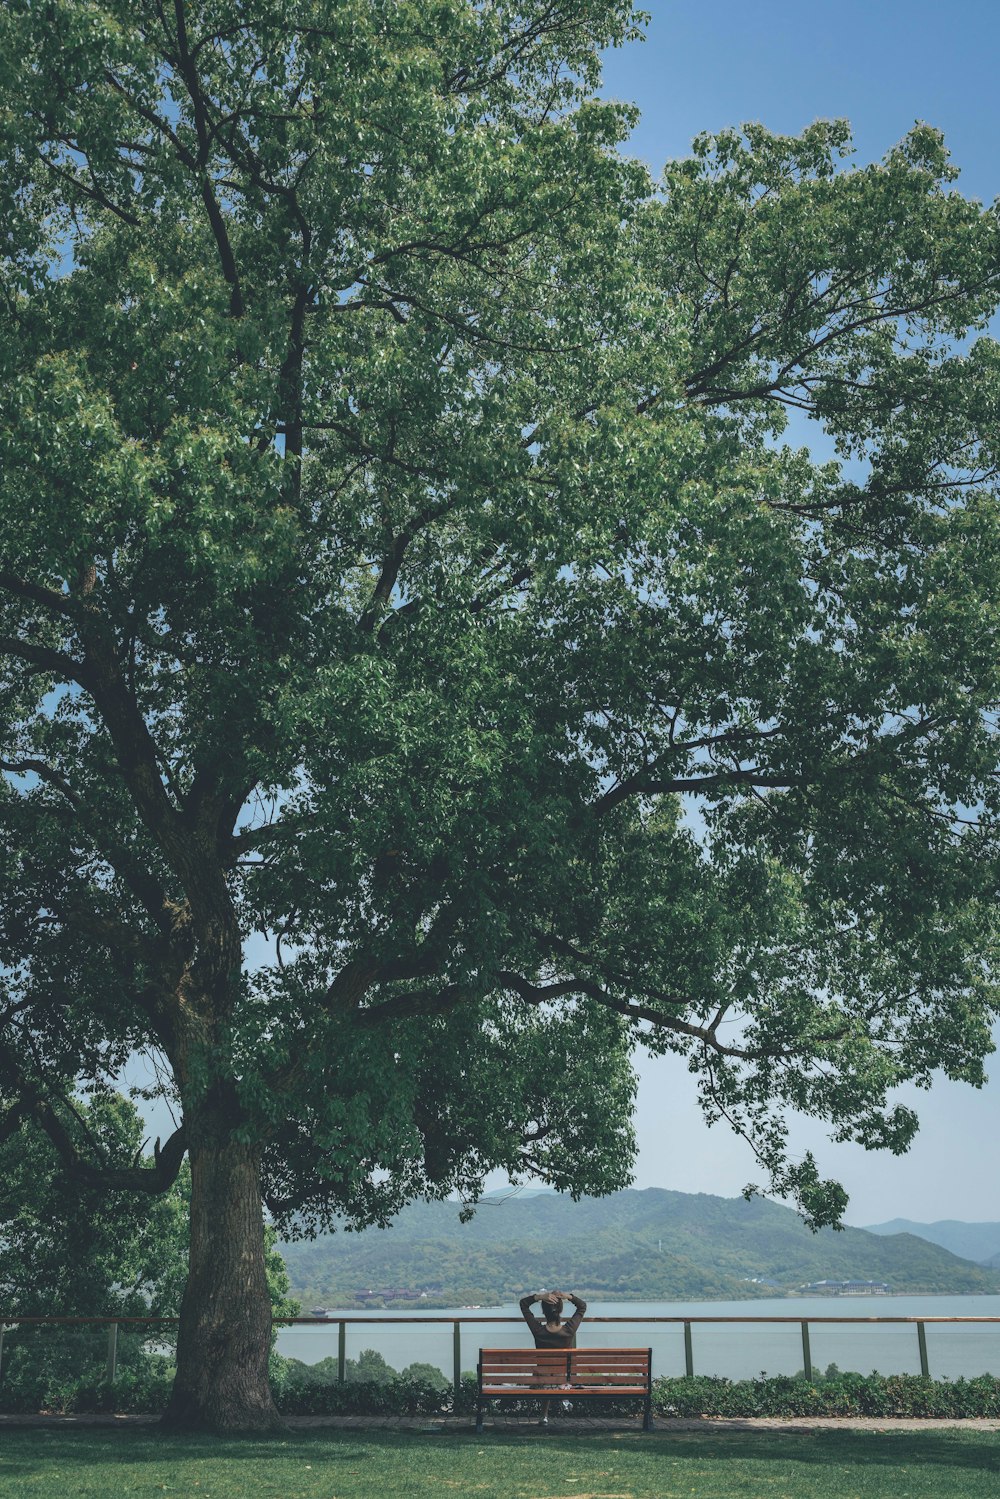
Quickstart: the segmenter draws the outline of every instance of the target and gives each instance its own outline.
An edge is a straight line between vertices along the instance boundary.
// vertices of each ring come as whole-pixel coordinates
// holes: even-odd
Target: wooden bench
[[[520,1349],[480,1349],[477,1376],[476,1433],[482,1433],[485,1402],[516,1398],[576,1400],[585,1398],[642,1399],[644,1413],[643,1430],[652,1430],[652,1350],[648,1348]]]

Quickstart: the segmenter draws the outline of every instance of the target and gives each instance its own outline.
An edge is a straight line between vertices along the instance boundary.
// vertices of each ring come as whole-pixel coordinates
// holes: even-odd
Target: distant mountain
[[[911,1234],[944,1248],[953,1254],[982,1265],[997,1266],[1000,1262],[1000,1223],[970,1223],[954,1220],[941,1220],[928,1224],[898,1218],[885,1223],[867,1226],[865,1231],[878,1235]]]
[[[895,1291],[914,1293],[994,1293],[1000,1290],[1000,1272],[977,1267],[918,1236],[902,1235],[887,1238],[859,1229],[810,1233],[793,1211],[765,1199],[742,1200],[649,1189],[576,1202],[556,1193],[509,1197],[497,1203],[481,1205],[472,1221],[462,1225],[455,1202],[416,1203],[406,1209],[389,1229],[336,1234],[281,1245],[295,1294],[304,1302],[338,1306],[363,1304],[356,1293],[392,1291],[398,1295],[374,1300],[403,1300],[398,1292],[427,1293],[422,1305],[507,1304],[526,1291],[555,1284],[606,1300],[687,1300],[752,1298],[794,1291],[808,1281],[850,1279],[884,1281]]]

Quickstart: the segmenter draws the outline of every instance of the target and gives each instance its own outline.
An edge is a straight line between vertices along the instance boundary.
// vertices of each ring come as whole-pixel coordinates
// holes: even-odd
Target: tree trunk
[[[268,1370],[271,1330],[271,1304],[266,1280],[258,1151],[221,1134],[208,1143],[190,1143],[192,1191],[189,1274],[181,1308],[177,1353],[177,1374],[163,1423],[172,1428],[227,1432],[268,1430],[282,1424],[270,1392]]]

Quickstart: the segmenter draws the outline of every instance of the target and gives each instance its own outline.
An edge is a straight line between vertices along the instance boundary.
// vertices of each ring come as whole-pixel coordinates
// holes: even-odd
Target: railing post
[[[5,1328],[3,1323],[0,1321],[0,1381],[2,1381],[3,1357],[3,1341]]]
[[[811,1382],[813,1378],[813,1370],[811,1358],[809,1328],[808,1320],[802,1320],[801,1325],[801,1332],[804,1372],[804,1376],[807,1381]]]
[[[338,1327],[338,1384],[344,1384],[346,1380],[346,1322],[341,1318]]]
[[[926,1339],[926,1331],[924,1321],[918,1321],[917,1326],[919,1351],[921,1375],[926,1378],[930,1378],[929,1364]]]
[[[106,1372],[106,1383],[112,1388],[116,1380],[117,1366],[117,1346],[118,1322],[110,1322],[108,1330]]]
[[[456,1397],[460,1393],[461,1387],[461,1323],[457,1318],[453,1324],[453,1381]]]
[[[690,1321],[684,1321],[684,1330],[685,1368],[686,1377],[690,1378],[694,1376],[692,1335],[692,1329]]]

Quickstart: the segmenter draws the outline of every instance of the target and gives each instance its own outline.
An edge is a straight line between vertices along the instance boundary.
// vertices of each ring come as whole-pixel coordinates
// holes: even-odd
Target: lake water
[[[793,1374],[804,1367],[800,1323],[802,1318],[975,1317],[1000,1317],[1000,1295],[988,1296],[904,1296],[783,1298],[745,1302],[591,1302],[577,1341],[581,1347],[652,1346],[654,1375],[681,1375],[685,1372],[683,1326],[643,1321],[651,1317],[748,1317],[753,1323],[692,1326],[694,1373],[744,1378],[761,1374]],[[478,1347],[518,1346],[529,1337],[515,1306],[401,1311],[396,1315],[416,1318],[420,1321],[393,1325],[374,1321],[388,1312],[345,1311],[341,1315],[373,1323],[347,1325],[347,1356],[355,1358],[362,1349],[376,1349],[397,1371],[415,1361],[432,1363],[450,1377],[453,1369],[453,1326],[428,1320],[436,1316],[459,1316],[478,1319],[461,1326],[461,1369],[475,1369]],[[842,1370],[884,1374],[921,1372],[916,1324],[848,1324],[809,1324],[812,1366],[821,1371],[833,1362]],[[937,1379],[1000,1372],[1000,1325],[928,1325],[926,1333],[930,1374]],[[338,1354],[337,1312],[332,1313],[328,1324],[284,1328],[278,1335],[277,1351],[309,1363]],[[625,1316],[630,1323],[601,1323],[590,1320],[602,1316]],[[794,1318],[783,1325],[766,1324],[768,1317]]]

